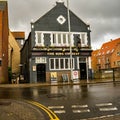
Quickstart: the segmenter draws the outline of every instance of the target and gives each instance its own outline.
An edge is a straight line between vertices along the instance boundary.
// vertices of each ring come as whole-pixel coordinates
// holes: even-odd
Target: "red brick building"
[[[8,23],[8,8],[7,1],[3,0],[5,1],[0,1],[0,83],[7,83],[8,81],[8,36],[9,32]]]
[[[92,67],[92,68],[95,72],[97,69],[97,58],[99,50],[98,48],[98,50],[94,50],[92,53],[92,57],[91,59],[92,65],[91,63]]]
[[[102,73],[110,73],[110,72],[112,73],[113,68],[117,70],[118,72],[116,73],[119,73],[119,70],[117,69],[120,69],[120,38],[114,40],[110,40],[110,41],[103,44],[99,50],[96,50],[92,52],[92,68],[95,74],[96,73],[98,72],[99,73],[101,72],[104,76],[105,78],[105,74]],[[120,74],[116,75],[119,76],[120,76]],[[106,72],[107,71],[109,72]]]
[[[97,58],[97,68],[102,69],[109,69],[117,67],[120,67],[118,63],[117,65],[117,61],[120,61],[120,55],[119,54],[120,50],[119,52],[120,48],[119,50],[120,46],[120,38],[117,39],[113,40],[112,40],[103,44],[101,48],[98,53]]]

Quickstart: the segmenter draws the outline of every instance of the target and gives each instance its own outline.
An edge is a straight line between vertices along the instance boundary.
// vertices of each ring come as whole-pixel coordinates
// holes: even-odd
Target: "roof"
[[[0,0],[0,6],[0,10],[4,10],[7,4],[7,1],[5,0],[1,0],[3,1]]]
[[[100,49],[96,49],[98,50],[95,50],[92,52],[92,56],[95,57],[97,56],[99,51],[100,51]]]
[[[13,36],[17,39],[25,39],[25,32],[12,32]]]
[[[116,47],[120,42],[120,38],[114,40],[110,40],[109,42],[104,43],[99,51],[98,55],[102,55],[111,54],[113,53]]]
[[[34,26],[34,27],[37,32],[37,30],[40,31],[68,31],[68,14],[67,10],[68,10],[66,6],[65,7],[64,2],[56,2],[56,6],[54,7],[43,16],[38,19],[35,23],[30,23],[35,25]],[[82,30],[82,32],[91,31],[88,28],[89,26],[79,18],[71,11],[70,10],[70,15],[71,27],[71,31],[77,32],[81,32]]]

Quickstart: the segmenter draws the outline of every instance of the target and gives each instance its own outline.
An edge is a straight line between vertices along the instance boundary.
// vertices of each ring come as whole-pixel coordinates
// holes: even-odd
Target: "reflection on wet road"
[[[61,119],[62,120],[75,120],[87,118],[96,117],[104,115],[108,115],[115,114],[120,112],[120,94],[119,96],[120,88],[120,84],[117,84],[115,85],[111,83],[107,84],[80,85],[57,86],[41,87],[21,88],[0,88],[0,98],[3,99],[3,98],[10,99],[26,99],[36,101],[46,106],[56,113]]]

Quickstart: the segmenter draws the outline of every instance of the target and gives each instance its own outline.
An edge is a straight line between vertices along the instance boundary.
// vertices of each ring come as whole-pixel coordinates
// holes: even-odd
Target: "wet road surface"
[[[118,82],[116,85],[111,83],[108,84],[106,83],[102,84],[80,85],[52,86],[42,87],[20,88],[0,88],[0,98],[2,99],[6,99],[31,100],[38,102],[44,105],[53,111],[59,116],[60,120],[79,120],[87,118],[92,118],[96,117],[112,115],[120,113],[120,85]]]

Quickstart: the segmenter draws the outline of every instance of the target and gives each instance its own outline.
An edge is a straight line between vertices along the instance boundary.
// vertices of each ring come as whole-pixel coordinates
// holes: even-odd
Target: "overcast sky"
[[[115,39],[120,37],[120,0],[69,0],[70,5],[70,9],[81,19],[85,22],[91,25],[91,37],[92,45],[93,49],[98,49],[101,47],[102,43],[109,41],[111,39]],[[31,20],[35,21],[47,12],[56,5],[56,1],[58,0],[8,0],[9,18],[9,22],[10,30],[13,31],[25,31],[26,33],[26,38],[30,30],[30,24]],[[63,0],[65,2],[65,6],[67,0]]]

